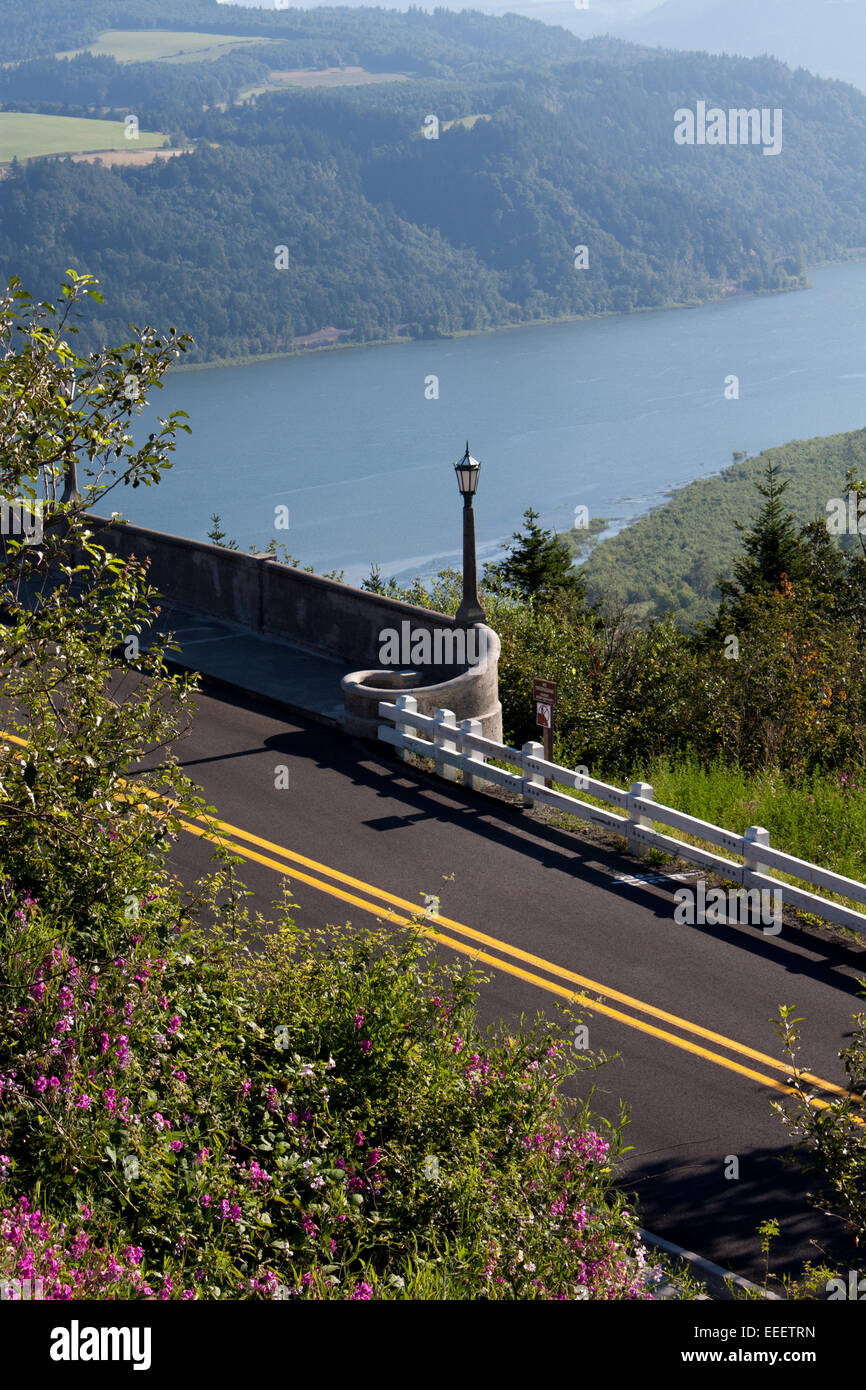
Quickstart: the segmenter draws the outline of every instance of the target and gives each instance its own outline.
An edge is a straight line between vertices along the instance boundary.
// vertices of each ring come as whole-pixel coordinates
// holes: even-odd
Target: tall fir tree
[[[779,481],[777,464],[769,463],[765,472],[765,481],[756,485],[765,501],[750,530],[738,521],[734,523],[738,531],[744,535],[743,547],[744,553],[733,565],[733,579],[720,578],[718,584],[724,608],[732,615],[741,613],[745,600],[771,594],[779,588],[784,577],[793,584],[807,577],[810,569],[808,546],[798,531],[794,517],[784,508],[782,500],[789,481]]]
[[[572,565],[571,555],[565,542],[552,531],[545,530],[538,525],[538,514],[531,507],[524,512],[524,532],[513,532],[513,543],[505,560],[486,567],[485,583],[496,582],[519,591],[524,598],[546,601],[556,596],[568,596],[582,603],[585,601],[585,586],[582,576]]]

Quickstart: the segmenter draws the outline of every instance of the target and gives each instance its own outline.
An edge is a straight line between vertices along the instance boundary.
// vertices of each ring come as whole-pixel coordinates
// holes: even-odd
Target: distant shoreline
[[[413,338],[403,334],[365,342],[338,342],[310,348],[277,351],[231,358],[217,358],[202,362],[179,362],[172,369],[176,372],[187,372],[246,366],[281,359],[298,359],[326,352],[352,351],[417,342],[432,344],[534,327],[549,327],[559,324],[593,321],[617,317],[630,317],[644,313],[655,313],[686,309],[698,309],[732,300],[807,291],[813,287],[808,280],[804,285],[753,291],[737,289],[700,300],[691,300],[638,307],[630,310],[556,316],[522,321],[469,330],[461,330],[434,338]],[[866,261],[866,248],[856,248],[862,253],[813,264],[806,271],[832,265]]]

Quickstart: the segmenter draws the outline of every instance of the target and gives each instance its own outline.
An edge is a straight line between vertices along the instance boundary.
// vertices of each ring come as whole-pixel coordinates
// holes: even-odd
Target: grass
[[[137,140],[126,140],[123,122],[39,114],[12,112],[0,112],[0,163],[8,162],[14,157],[25,159],[44,155],[103,150],[155,149],[162,146],[166,138],[162,132],[140,132]]]
[[[99,34],[92,44],[82,49],[64,51],[56,54],[56,58],[67,58],[83,52],[111,56],[121,63],[157,61],[190,62],[215,59],[234,49],[251,45],[259,46],[272,41],[258,37],[246,37],[191,31],[147,30],[107,30]]]
[[[866,882],[866,779],[844,778],[844,773],[816,774],[801,785],[790,782],[782,770],[772,769],[750,774],[718,764],[706,769],[690,761],[673,764],[661,758],[648,767],[646,778],[653,786],[656,800],[741,834],[748,825],[763,825],[770,833],[770,845],[861,882]]]
[[[239,93],[238,99],[242,101],[267,92],[299,88],[307,89],[321,87],[353,86],[409,80],[403,73],[371,73],[360,67],[341,68],[272,71],[267,82],[250,87]]]
[[[866,778],[861,780],[836,773],[817,774],[802,784],[792,783],[779,768],[751,774],[717,763],[707,769],[694,759],[674,763],[662,757],[643,768],[602,779],[624,790],[637,780],[649,781],[655,801],[740,835],[752,824],[769,830],[770,846],[862,883],[866,882]],[[773,877],[862,912],[866,911],[863,904],[823,890],[773,868]],[[687,843],[698,845],[741,863],[742,859],[690,835],[655,821],[652,828]],[[558,785],[556,790],[622,815],[622,811],[582,793]]]

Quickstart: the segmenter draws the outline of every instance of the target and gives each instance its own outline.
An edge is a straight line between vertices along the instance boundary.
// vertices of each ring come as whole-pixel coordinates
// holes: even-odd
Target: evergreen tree
[[[497,564],[485,566],[485,583],[498,582],[504,586],[516,589],[525,598],[548,600],[555,596],[567,595],[584,603],[585,589],[582,577],[572,566],[568,545],[552,531],[544,531],[538,524],[538,514],[530,507],[524,512],[525,533],[513,532],[514,545],[510,546],[507,558]]]
[[[208,538],[215,544],[230,549],[238,549],[237,542],[233,539],[227,539],[227,532],[222,529],[221,522],[221,518],[219,514],[212,514],[211,519],[211,528],[207,533]]]
[[[381,595],[385,592],[379,565],[372,561],[369,575],[361,582],[361,588],[365,591]]]
[[[798,531],[793,516],[783,507],[782,498],[789,481],[779,482],[777,464],[767,465],[764,482],[757,485],[765,501],[749,532],[740,522],[735,522],[736,529],[744,534],[743,555],[733,566],[733,579],[719,578],[718,585],[724,606],[733,617],[741,614],[746,598],[767,596],[778,590],[784,577],[793,584],[808,577],[810,571],[809,546]]]
[[[840,610],[847,588],[848,566],[844,555],[829,532],[825,517],[819,517],[801,529],[800,538],[804,548],[805,571],[804,576],[813,594],[826,601],[834,614]]]

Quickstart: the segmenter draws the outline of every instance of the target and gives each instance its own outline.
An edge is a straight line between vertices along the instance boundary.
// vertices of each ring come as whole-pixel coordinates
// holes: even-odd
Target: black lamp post
[[[458,622],[467,626],[477,622],[487,622],[477,591],[477,571],[473,498],[477,488],[481,464],[470,455],[467,441],[465,455],[454,465],[460,492],[463,498],[463,598],[456,616]]]

